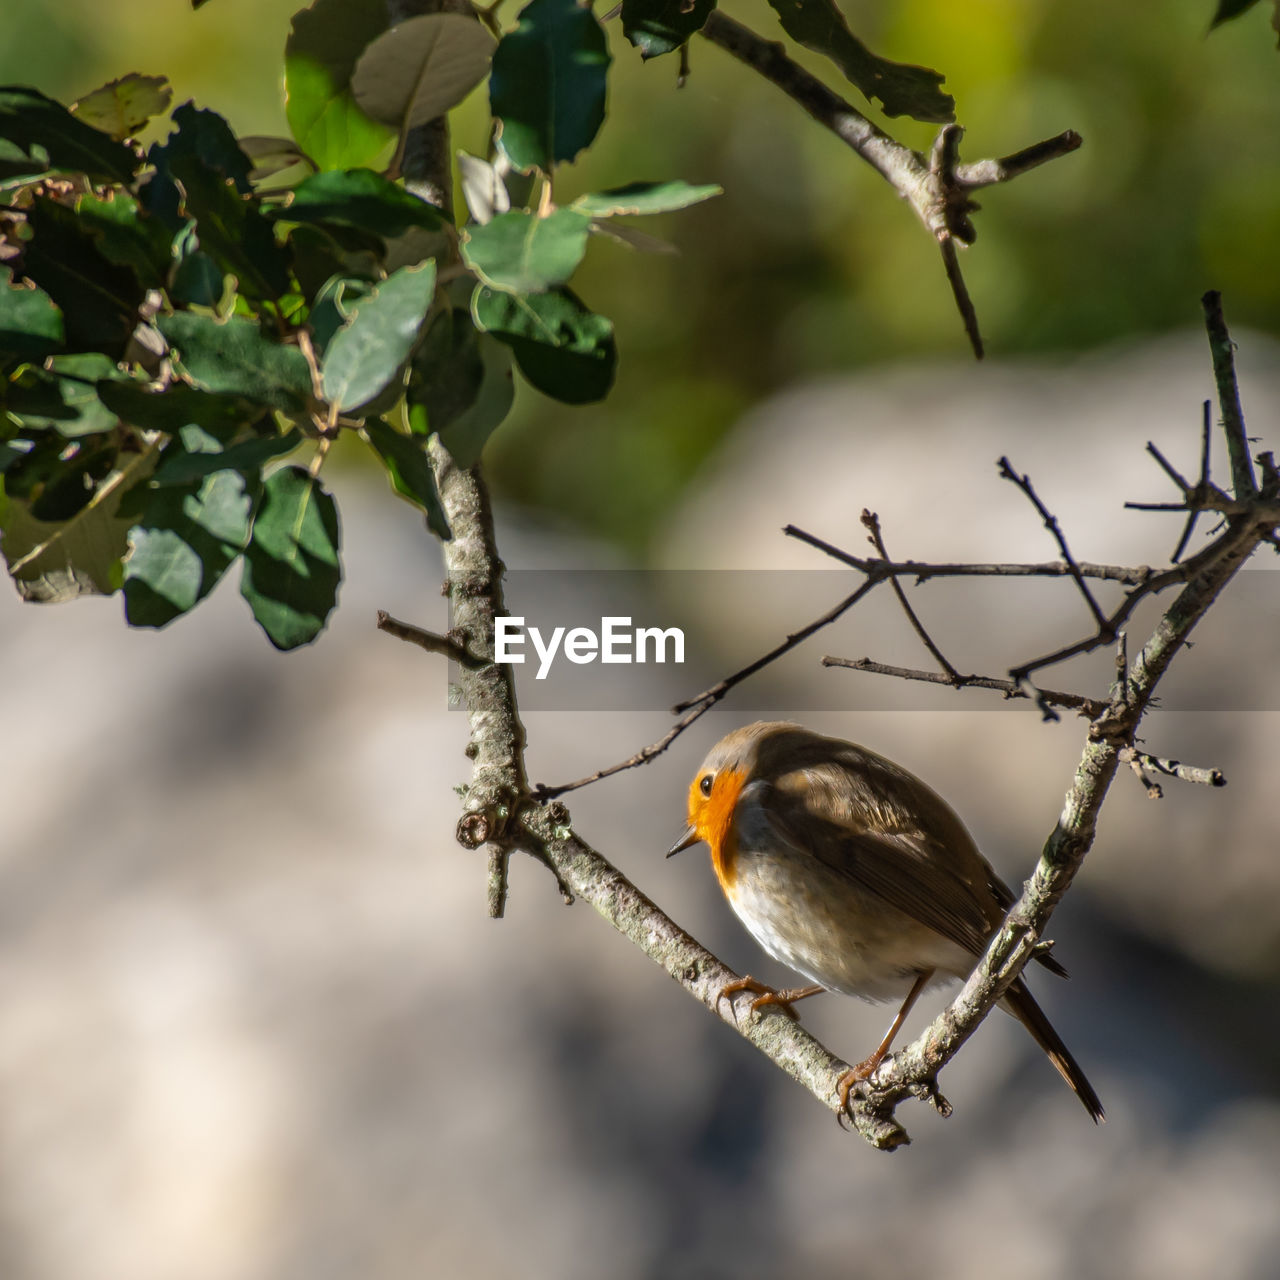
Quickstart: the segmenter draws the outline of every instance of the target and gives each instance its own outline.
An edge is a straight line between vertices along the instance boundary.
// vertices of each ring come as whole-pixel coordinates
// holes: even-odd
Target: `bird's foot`
[[[751,1004],[751,1012],[758,1012],[767,1006],[775,1006],[792,1019],[798,1021],[799,1017],[793,1006],[793,1002],[821,993],[826,989],[818,985],[799,988],[777,989],[760,982],[749,975],[742,978],[732,980],[721,989],[717,999],[727,998],[741,991],[751,991],[756,997]]]

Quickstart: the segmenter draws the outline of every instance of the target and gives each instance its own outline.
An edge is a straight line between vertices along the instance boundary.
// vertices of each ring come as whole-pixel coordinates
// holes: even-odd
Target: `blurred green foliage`
[[[520,389],[515,412],[486,453],[493,484],[504,497],[543,508],[639,552],[692,475],[753,401],[796,379],[913,357],[969,359],[934,246],[880,178],[771,86],[704,41],[692,41],[690,82],[677,91],[675,57],[643,62],[611,22],[613,65],[606,127],[594,148],[557,178],[557,200],[640,177],[720,183],[727,194],[716,202],[644,224],[677,243],[679,256],[640,255],[597,240],[575,283],[589,305],[613,318],[622,355],[615,392],[602,404],[569,408]],[[1082,150],[983,196],[977,243],[962,259],[992,357],[1079,348],[1196,323],[1199,295],[1210,286],[1224,291],[1235,326],[1280,329],[1280,88],[1280,62],[1265,5],[1209,34],[1209,0],[1140,13],[1098,0],[844,1],[848,23],[877,53],[944,71],[965,135],[963,158],[1001,155],[1071,127],[1086,138]],[[169,76],[176,95],[223,112],[239,133],[286,133],[279,77],[285,37],[298,0],[214,0],[195,13],[181,3],[8,0],[0,79],[30,83],[65,101],[130,70]],[[483,154],[487,113],[478,94],[454,114],[455,146]],[[731,11],[760,32],[780,31],[768,5],[752,0]],[[923,149],[933,128],[898,119],[886,122],[859,100],[895,136]],[[823,58],[798,51],[799,59],[834,86],[839,80]]]

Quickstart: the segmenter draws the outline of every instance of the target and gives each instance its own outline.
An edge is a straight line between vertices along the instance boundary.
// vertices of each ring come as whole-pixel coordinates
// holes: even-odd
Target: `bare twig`
[[[931,563],[910,561],[884,563],[880,561],[853,555],[796,526],[788,524],[782,531],[785,535],[806,543],[849,566],[865,572],[877,571],[891,577],[914,577],[919,583],[935,577],[1012,576],[1074,577],[1071,567],[1060,561],[1033,563]],[[1145,585],[1157,575],[1150,566],[1121,566],[1079,561],[1074,568],[1082,577],[1100,580],[1114,581],[1133,586]]]
[[[985,676],[956,674],[952,677],[946,674],[884,664],[867,658],[855,659],[842,658],[827,655],[820,660],[824,667],[842,668],[903,679],[938,684],[956,689],[979,688],[1001,692],[1008,700],[1033,697],[1043,698],[1052,705],[1078,711],[1090,717],[1100,715],[1108,705],[1105,701],[1067,692],[1033,689],[1032,693],[1011,679]]]
[[[959,270],[954,241],[971,244],[976,234],[969,216],[977,207],[968,193],[977,188],[1007,181],[1043,163],[1077,149],[1082,143],[1079,135],[1068,131],[1005,158],[966,166],[958,163],[958,145],[963,132],[957,124],[943,126],[928,160],[886,134],[861,113],[789,57],[780,43],[770,42],[718,9],[711,12],[699,33],[771,82],[875,169],[910,204],[928,231],[942,246],[944,266],[975,354],[981,359],[982,345],[975,312]]]
[[[1101,631],[1107,626],[1107,619],[1088,586],[1084,576],[1073,558],[1056,516],[1051,513],[1036,492],[1027,474],[1020,475],[1015,472],[1007,457],[1001,457],[998,464],[1001,476],[1015,484],[1035,507],[1045,526],[1054,536],[1070,575],[1075,581]]]
[[[1142,770],[1148,770],[1186,782],[1214,787],[1227,786],[1227,779],[1219,769],[1187,765],[1180,761],[1156,756],[1131,747],[1122,749],[1119,759],[1134,768],[1143,778]],[[1145,785],[1159,793],[1159,785],[1144,779]]]
[[[378,610],[375,623],[379,629],[399,639],[414,644],[426,651],[439,654],[466,667],[477,668],[487,665],[489,659],[468,652],[459,633],[455,631],[443,636],[422,629],[391,617],[386,611]]]
[[[1204,294],[1202,299],[1214,372],[1232,476],[1232,487],[1237,500],[1243,501],[1255,495],[1257,491],[1234,366],[1234,347],[1225,323],[1220,292],[1213,290]]]
[[[894,577],[890,579],[893,590],[910,623],[925,646],[938,663],[950,683],[958,687],[963,680],[959,673],[941,652],[913,609],[900,582]],[[864,508],[860,522],[869,530],[870,540],[880,555],[883,562],[888,562],[889,558],[883,538],[878,515]]]

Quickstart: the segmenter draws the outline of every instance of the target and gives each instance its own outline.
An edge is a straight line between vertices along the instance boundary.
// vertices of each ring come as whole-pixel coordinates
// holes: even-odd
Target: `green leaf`
[[[12,285],[12,272],[5,270],[0,278],[0,356],[8,355],[23,360],[39,361],[65,344],[65,330],[62,315],[47,293],[38,288]]]
[[[311,394],[311,376],[305,357],[297,347],[283,345],[265,336],[254,321],[235,316],[222,323],[201,314],[183,312],[155,317],[156,326],[176,352],[178,367],[198,389],[220,394],[240,396],[256,404],[288,411],[303,409]]]
[[[331,339],[325,352],[322,374],[325,399],[342,413],[367,403],[389,385],[410,354],[434,295],[436,275],[435,262],[429,261],[414,267],[403,267],[355,304],[348,322]]]
[[[847,78],[869,99],[878,99],[889,116],[907,115],[921,121],[943,123],[954,121],[954,99],[940,90],[944,76],[928,68],[891,62],[874,54],[852,34],[834,0],[769,0],[785,31],[801,45],[830,58]]]
[[[287,651],[316,639],[335,604],[340,577],[338,513],[333,498],[303,468],[292,466],[275,471],[266,481],[245,553],[241,592],[274,647]]]
[[[394,131],[368,118],[357,106],[350,88],[351,75],[362,51],[388,27],[385,0],[314,0],[310,7],[295,14],[285,53],[286,115],[291,132],[302,150],[322,170],[354,168],[372,163],[394,138]]]
[[[253,165],[250,174],[251,180],[256,183],[299,164],[311,168],[310,163],[293,139],[266,135],[242,135],[239,139],[239,145]]]
[[[435,119],[459,104],[487,76],[495,46],[494,38],[473,14],[438,13],[418,15],[396,25],[373,41],[358,59],[350,83],[357,104],[367,115],[401,132]]]
[[[541,392],[565,403],[578,404],[601,400],[608,392],[614,380],[617,356],[611,321],[590,311],[572,291],[564,287],[551,292],[524,296],[500,292],[479,286],[473,295],[472,310],[477,325],[509,346],[523,375]]]
[[[672,52],[686,43],[690,37],[702,28],[715,6],[715,0],[623,0],[621,16],[624,34],[645,60]]]
[[[125,463],[100,482],[90,501],[66,521],[46,522],[33,516],[31,506],[7,494],[0,498],[0,528],[3,532],[3,552],[21,598],[37,602],[58,602],[89,594],[111,594],[120,586],[121,560],[127,549],[127,533],[132,521],[118,516],[121,499],[134,486],[145,479],[155,461],[157,450],[154,446],[142,453],[129,454]]]
[[[317,174],[304,179],[293,191],[286,204],[269,209],[268,216],[286,222],[332,224],[373,232],[385,237],[399,236],[413,226],[434,230],[443,226],[444,219],[440,210],[369,169],[351,169]]]
[[[1225,22],[1240,16],[1256,4],[1258,0],[1220,0],[1211,23],[1211,29],[1215,28]]]
[[[130,268],[144,289],[164,289],[171,259],[169,231],[159,220],[147,214],[132,196],[120,189],[107,189],[101,197],[92,193],[82,196],[75,205],[81,225],[93,235],[102,254],[110,263]]]
[[[250,517],[260,483],[233,470],[221,469],[207,476],[195,493],[172,488],[158,488],[148,492],[139,520],[129,530],[128,539],[132,549],[124,565],[123,590],[127,622],[134,627],[163,627],[204,599],[242,551],[250,533]]]
[[[43,168],[81,173],[100,181],[129,182],[139,162],[132,150],[79,120],[64,107],[34,89],[17,86],[0,86],[0,138],[14,144],[29,155],[39,147],[48,158]]]
[[[78,120],[102,131],[119,142],[137,133],[149,120],[167,109],[172,97],[172,91],[165,77],[132,73],[111,81],[75,102],[70,109]]]
[[[501,121],[500,146],[516,169],[540,168],[548,172],[556,162],[571,161],[592,142],[604,119],[609,55],[605,33],[594,14],[573,0],[534,0],[521,11],[518,26],[502,38],[493,57],[490,87],[491,113]]]
[[[172,113],[177,130],[163,146],[152,147],[151,158],[160,174],[181,184],[183,209],[195,220],[200,249],[239,280],[242,292],[258,298],[278,298],[289,288],[289,255],[276,241],[272,225],[249,198],[251,162],[238,145],[226,122],[215,113],[185,104]]]
[[[679,179],[663,183],[637,182],[602,192],[582,195],[573,201],[569,207],[597,218],[621,215],[646,215],[680,210],[722,194],[723,188],[713,184],[694,186]]]
[[[485,369],[478,342],[479,336],[468,311],[460,308],[449,308],[434,317],[412,359],[408,392],[412,428],[423,433],[442,430],[473,406],[484,382]]]
[[[495,289],[516,293],[539,292],[568,281],[585,255],[591,217],[574,209],[558,209],[545,218],[522,210],[499,215],[484,225],[469,227],[462,251],[464,260],[486,284]]]
[[[97,385],[97,393],[102,402],[123,421],[140,428],[175,435],[183,426],[196,425],[220,438],[229,440],[243,427],[250,425],[264,413],[262,408],[253,406],[236,396],[213,394],[177,381],[160,391],[151,391],[135,382],[101,381]]]
[[[295,428],[282,435],[248,439],[213,450],[185,448],[187,433],[182,433],[164,452],[153,476],[153,483],[158,486],[184,486],[206,478],[224,470],[232,470],[248,475],[260,473],[266,463],[291,452],[301,444],[303,439],[300,431]]]
[[[29,369],[8,388],[7,408],[20,419],[27,430],[54,430],[67,439],[111,431],[117,424],[117,416],[98,399],[97,380],[125,377],[108,357],[99,353],[81,353],[52,357],[48,369]]]
[[[73,210],[44,197],[36,197],[27,213],[32,238],[23,245],[23,273],[45,290],[63,313],[69,344],[118,356],[133,330],[145,290],[131,269],[108,261],[101,252],[98,241]]]
[[[514,400],[514,381],[511,368],[511,351],[489,334],[479,333],[477,337],[477,351],[480,358],[482,374],[480,385],[470,406],[438,427],[439,438],[459,467],[468,468],[477,462],[488,438],[507,416]],[[416,431],[429,430],[430,404],[415,403],[415,385],[411,377],[408,397],[410,426]]]
[[[360,430],[383,464],[394,490],[426,513],[428,527],[443,540],[449,540],[451,535],[430,464],[426,454],[426,441],[419,437],[406,436],[380,418],[367,418]]]

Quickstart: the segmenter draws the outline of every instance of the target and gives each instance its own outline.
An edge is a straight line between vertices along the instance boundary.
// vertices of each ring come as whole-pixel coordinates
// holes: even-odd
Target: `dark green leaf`
[[[302,468],[290,465],[275,472],[266,480],[244,559],[241,592],[273,645],[284,651],[315,640],[335,604],[340,578],[338,513],[332,497]]]
[[[394,131],[368,118],[357,106],[350,89],[351,74],[363,50],[388,27],[385,0],[314,0],[310,7],[295,14],[286,46],[285,65],[286,114],[291,132],[301,148],[321,170],[344,169],[371,164],[395,137]]]
[[[238,145],[226,122],[215,113],[185,104],[172,113],[177,129],[163,146],[152,147],[151,158],[159,173],[181,184],[183,209],[196,223],[199,248],[239,279],[241,291],[255,297],[279,298],[289,287],[289,253],[277,243],[271,225],[249,198],[251,162]]]
[[[434,294],[436,274],[433,260],[417,266],[402,268],[356,304],[347,323],[331,338],[325,353],[322,372],[325,399],[343,412],[367,403],[389,385],[410,354]]]
[[[0,276],[0,356],[12,356],[22,360],[38,361],[63,345],[65,337],[63,317],[47,293],[37,288],[11,285],[12,274],[6,270]]]
[[[72,109],[76,118],[121,142],[138,132],[150,119],[166,110],[172,97],[172,91],[166,78],[133,73],[111,81],[74,103]]]
[[[380,238],[331,224],[324,228],[303,224],[292,228],[288,237],[294,259],[294,272],[305,297],[314,299],[331,279],[335,277],[364,279],[372,285],[381,277],[381,262],[385,247]]]
[[[831,59],[846,77],[869,99],[878,99],[889,116],[908,115],[920,121],[943,123],[954,120],[954,99],[939,88],[946,77],[928,68],[891,62],[875,55],[852,34],[834,0],[769,0],[785,31],[800,44]]]
[[[1211,29],[1225,22],[1240,16],[1256,4],[1258,0],[1220,0],[1211,23]]]
[[[123,377],[112,361],[100,352],[55,356],[49,362],[49,369],[29,369],[8,388],[7,409],[18,417],[28,430],[54,430],[67,439],[114,430],[118,418],[98,399],[97,380]]]
[[[616,368],[616,352],[611,321],[588,310],[571,290],[563,288],[543,294],[515,295],[478,287],[473,298],[473,312],[477,325],[509,346],[523,375],[540,391],[565,403],[580,404],[603,399],[612,385]]]
[[[466,468],[478,461],[487,439],[508,414],[514,399],[514,381],[511,368],[511,351],[489,334],[479,333],[477,339],[477,349],[482,365],[482,380],[473,403],[463,412],[439,428],[439,438],[458,466]],[[410,425],[416,431],[429,429],[423,407],[414,403],[414,386],[411,379],[408,399]]]
[[[621,16],[624,34],[646,59],[669,53],[684,45],[693,34],[700,30],[715,7],[715,0],[623,0]]]
[[[95,238],[102,255],[113,264],[130,268],[145,289],[164,288],[171,259],[169,231],[159,220],[148,215],[131,195],[120,189],[108,189],[104,195],[86,194],[77,201],[76,211],[81,223]]]
[[[695,186],[680,180],[661,183],[638,182],[602,192],[583,195],[574,200],[570,207],[594,217],[607,217],[619,215],[648,215],[679,210],[722,194],[722,188],[713,184]]]
[[[375,39],[359,57],[350,83],[357,104],[367,115],[402,132],[443,115],[456,106],[486,77],[495,46],[494,38],[472,13],[428,13],[406,19]]]
[[[237,316],[221,323],[208,316],[185,312],[158,316],[155,323],[167,341],[176,349],[179,366],[197,388],[221,394],[240,396],[258,405],[286,410],[300,410],[311,396],[311,379],[307,361],[298,347],[282,345],[265,336],[254,322]]]
[[[208,475],[195,493],[172,488],[157,488],[146,493],[140,518],[127,534],[132,550],[124,564],[123,590],[127,620],[131,626],[162,627],[206,597],[243,549],[250,533],[250,518],[259,483],[233,470],[222,469]]]
[[[97,180],[128,182],[138,165],[138,159],[130,149],[74,117],[66,108],[33,89],[19,86],[0,87],[0,138],[11,142],[29,155],[38,147],[47,155],[47,168],[84,173]]]
[[[198,241],[192,236],[190,245],[182,255],[173,271],[172,280],[167,290],[173,302],[185,306],[197,306],[213,309],[218,307],[226,287],[226,278],[222,267],[209,255],[197,248]]]
[[[478,343],[478,335],[468,311],[451,307],[434,317],[412,359],[408,395],[412,415],[414,407],[422,413],[411,424],[415,429],[425,432],[442,430],[474,405],[483,385],[485,370]]]
[[[516,293],[536,293],[566,282],[577,268],[585,254],[591,219],[588,215],[573,209],[559,209],[545,217],[522,211],[513,211],[496,217],[486,224],[469,226],[462,250],[464,259],[484,283],[495,289]]]
[[[318,357],[323,357],[333,336],[347,324],[357,303],[370,294],[376,285],[365,279],[336,275],[328,279],[316,295],[309,316],[313,347]]]
[[[491,111],[501,122],[500,145],[515,168],[549,170],[556,162],[571,161],[592,142],[604,119],[609,56],[605,34],[596,16],[573,0],[534,0],[522,10],[517,28],[503,37],[493,57],[490,87]]]
[[[247,439],[216,450],[186,448],[185,431],[164,452],[153,476],[153,484],[160,486],[177,486],[188,485],[224,470],[234,470],[246,475],[258,474],[267,462],[290,453],[302,443],[302,434],[295,428],[282,435]]]
[[[367,418],[360,430],[383,463],[394,490],[425,512],[429,528],[445,541],[451,534],[426,452],[426,441],[420,437],[406,436],[379,418]]]
[[[304,179],[293,191],[287,203],[269,210],[267,215],[278,220],[300,223],[324,223],[356,228],[389,237],[400,235],[413,226],[436,230],[444,223],[441,211],[369,169],[351,169],[317,174]]]
[[[64,316],[69,344],[118,356],[136,324],[138,308],[146,292],[131,269],[108,261],[100,250],[98,240],[71,209],[47,198],[37,197],[27,212],[33,239],[23,244],[22,266],[24,273],[42,287],[59,307]]]
[[[229,440],[243,427],[252,423],[264,413],[263,408],[251,406],[237,396],[215,394],[177,382],[158,392],[148,390],[134,382],[105,381],[97,384],[98,396],[107,407],[122,420],[142,429],[160,431],[173,436],[186,425],[198,425],[221,439]]]
[[[121,560],[127,549],[126,535],[132,521],[118,517],[121,498],[134,486],[143,481],[155,462],[156,449],[128,455],[94,490],[91,499],[66,520],[48,522],[36,518],[33,504],[15,499],[9,489],[9,472],[6,476],[6,492],[0,496],[0,527],[3,531],[3,552],[20,595],[29,601],[56,602],[87,594],[112,594],[121,584]]]

